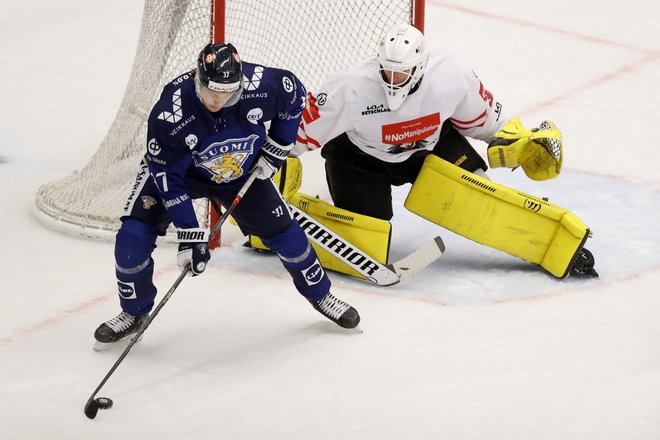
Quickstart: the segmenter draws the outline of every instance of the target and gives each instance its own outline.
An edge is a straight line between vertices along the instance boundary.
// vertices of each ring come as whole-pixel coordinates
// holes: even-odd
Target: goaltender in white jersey
[[[561,134],[551,121],[543,121],[538,128],[526,129],[518,118],[509,115],[471,69],[454,56],[439,50],[427,50],[423,34],[411,25],[397,25],[387,31],[378,46],[378,54],[327,77],[320,88],[309,94],[293,152],[297,155],[320,148],[325,161],[327,183],[335,206],[352,212],[386,220],[393,217],[391,187],[411,183],[423,185],[418,178],[428,156],[432,155],[484,178],[488,166],[466,137],[486,142],[488,163],[492,167],[522,168],[528,177],[537,180],[551,179],[560,174],[563,148]],[[429,205],[440,201],[428,200]]]
[[[407,96],[393,88],[392,93],[384,94],[379,58],[375,56],[366,59],[346,70],[340,71],[327,78],[314,96],[310,96],[303,126],[299,133],[297,148],[311,150],[319,148],[340,134],[345,133],[352,143],[365,153],[385,162],[398,163],[408,159],[416,152],[423,150],[431,151],[439,140],[442,124],[448,120],[463,135],[490,143],[508,120],[502,113],[502,106],[483,85],[477,76],[454,56],[435,49],[428,51],[428,62],[426,66],[415,67],[422,72],[415,72],[420,78]]]

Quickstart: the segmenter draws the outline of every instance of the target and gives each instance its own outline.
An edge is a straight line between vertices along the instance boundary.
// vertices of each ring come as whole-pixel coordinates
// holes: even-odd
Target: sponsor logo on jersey
[[[251,91],[255,90],[259,88],[263,73],[264,68],[261,66],[256,66],[253,73],[252,77],[248,79],[244,74],[243,76],[244,90]]]
[[[187,194],[183,194],[183,195],[176,197],[176,198],[164,201],[164,205],[166,208],[170,208],[174,206],[178,205],[188,200],[189,200],[189,196]]]
[[[438,112],[415,119],[382,126],[382,142],[386,144],[395,144],[410,143],[428,138],[438,130],[440,126],[440,116]]]
[[[217,183],[229,182],[238,178],[244,174],[243,165],[248,157],[253,153],[256,140],[259,138],[255,133],[246,138],[230,139],[213,143],[201,152],[193,151],[192,156],[196,167],[206,170],[211,175],[211,179]]]
[[[311,266],[301,271],[308,285],[312,286],[319,283],[323,278],[324,272],[322,267],[317,259]]]
[[[373,104],[375,105],[370,105],[365,108],[367,109],[361,112],[361,113],[364,117],[364,115],[368,115],[386,112],[390,112],[391,110],[383,104]]]
[[[499,121],[502,113],[502,107],[501,103],[497,102],[495,102],[495,110],[494,110],[497,115],[496,121]]]
[[[479,80],[480,89],[479,87],[479,94],[486,103],[488,103],[489,107],[492,107],[493,103],[493,97],[492,93],[487,90]]]
[[[150,196],[143,196],[141,197],[142,203],[142,205],[145,210],[149,209],[157,204],[157,200],[154,198]]]
[[[145,155],[146,159],[150,162],[153,162],[162,165],[167,165],[167,164],[166,160],[161,159],[150,155]]]
[[[150,155],[155,156],[159,155],[160,151],[161,153],[161,148],[158,144],[155,138],[151,138],[153,139],[149,139],[147,147],[147,149]]]
[[[177,89],[172,96],[172,112],[164,111],[159,114],[157,118],[172,123],[176,123],[183,118],[183,114],[181,106],[181,89]]]
[[[326,102],[327,98],[327,94],[325,93],[319,93],[316,98],[316,102],[318,106],[323,106]]]
[[[140,168],[135,181],[132,187],[131,192],[125,204],[123,210],[125,216],[131,213],[132,208],[137,196],[143,187],[145,183],[147,176],[149,176],[148,167],[145,161],[141,161]]]
[[[189,134],[189,135],[185,137],[185,142],[188,147],[192,150],[197,144],[198,143],[198,139],[196,135],[194,134]]]
[[[262,109],[257,107],[252,109],[248,111],[247,116],[247,121],[251,123],[257,125],[260,119],[261,120],[263,116],[263,112]]]
[[[269,94],[266,92],[262,92],[258,93],[244,93],[242,94],[240,99],[242,100],[247,99],[268,98]]]
[[[297,113],[293,115],[287,112],[278,112],[278,119],[286,121],[298,118],[301,116],[301,112],[297,112]]]
[[[175,127],[170,133],[170,135],[174,136],[175,135],[182,129],[186,126],[191,122],[195,120],[195,115],[191,115],[191,116],[187,118],[180,124]]]
[[[186,73],[181,75],[172,81],[171,85],[175,86],[190,78],[190,74],[188,73]]]
[[[118,293],[121,298],[126,299],[135,299],[137,298],[135,290],[134,282],[128,282],[128,283],[117,280],[118,289]]]
[[[295,88],[294,83],[289,77],[285,76],[282,79],[282,83],[285,91],[289,93],[293,92]]]
[[[309,124],[316,120],[320,117],[319,107],[319,100],[322,95],[324,96],[323,101],[325,103],[325,94],[321,94],[315,97],[308,91],[307,98],[307,105],[302,114],[303,119],[306,124]]]

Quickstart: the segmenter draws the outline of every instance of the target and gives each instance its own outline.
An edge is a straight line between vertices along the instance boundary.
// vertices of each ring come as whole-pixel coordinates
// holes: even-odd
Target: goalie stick
[[[385,265],[374,259],[357,247],[294,205],[288,204],[294,217],[311,240],[361,274],[370,281],[381,286],[393,285],[414,275],[425,268],[439,258],[446,251],[442,239],[438,236],[420,247],[404,258],[394,263]]]

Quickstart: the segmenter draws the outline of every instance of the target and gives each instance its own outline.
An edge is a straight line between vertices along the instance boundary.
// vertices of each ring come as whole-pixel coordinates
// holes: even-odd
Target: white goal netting
[[[412,10],[411,0],[227,0],[223,2],[208,0],[145,0],[140,36],[129,81],[120,107],[112,125],[98,149],[85,167],[60,180],[42,185],[36,194],[35,211],[40,221],[50,227],[71,234],[100,239],[112,240],[120,225],[119,216],[133,184],[146,143],[146,116],[166,83],[180,74],[194,68],[198,52],[211,38],[212,10],[216,3],[225,5],[225,11],[214,12],[223,22],[224,40],[236,46],[242,58],[248,61],[291,70],[299,76],[308,89],[316,87],[327,74],[345,67],[362,58],[375,54],[377,41],[385,29],[397,23],[410,22]],[[196,207],[201,224],[207,224],[208,204],[201,200]],[[223,31],[216,26],[216,41]]]

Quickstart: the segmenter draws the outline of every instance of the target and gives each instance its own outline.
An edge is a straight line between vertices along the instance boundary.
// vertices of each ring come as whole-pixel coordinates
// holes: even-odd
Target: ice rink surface
[[[93,2],[78,0],[0,0],[0,177],[2,248],[0,308],[0,436],[4,439],[357,439],[660,440],[660,153],[658,135],[660,91],[660,3],[647,0],[611,2],[553,0],[541,3],[518,0],[451,2],[427,0],[426,23],[428,44],[452,50],[472,66],[488,89],[529,127],[551,118],[564,133],[565,169],[556,181],[529,182],[520,171],[490,170],[490,178],[571,209],[595,231],[587,246],[595,253],[599,280],[556,280],[526,262],[475,244],[420,219],[401,208],[406,188],[398,189],[391,258],[398,259],[432,236],[441,234],[447,246],[447,254],[415,278],[385,289],[332,273],[333,291],[361,311],[363,333],[344,331],[321,317],[296,292],[276,259],[242,248],[243,238],[235,227],[224,228],[224,244],[203,276],[186,280],[99,394],[113,398],[115,405],[90,422],[83,414],[84,403],[121,352],[93,353],[93,332],[99,323],[117,314],[112,244],[69,237],[42,227],[32,213],[36,188],[84,166],[105,135],[120,103],[133,60],[142,12],[142,1]],[[178,274],[174,247],[165,244],[156,250],[156,285],[165,293]],[[305,155],[305,193],[327,195],[318,155]]]

